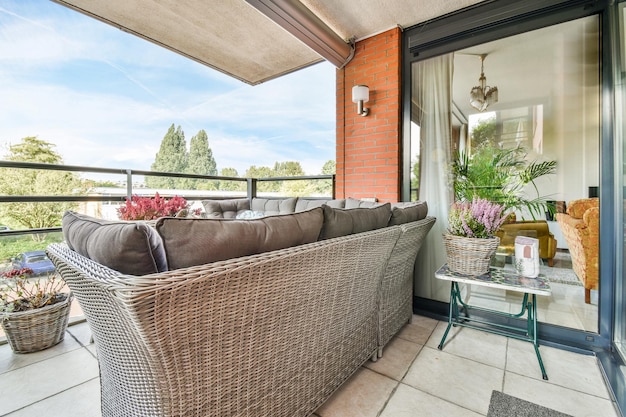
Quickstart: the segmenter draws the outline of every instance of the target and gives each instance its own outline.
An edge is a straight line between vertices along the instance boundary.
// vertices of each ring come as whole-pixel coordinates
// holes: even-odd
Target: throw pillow
[[[229,219],[206,219],[162,218],[157,221],[156,228],[163,241],[170,269],[174,269],[203,264],[271,251],[317,241],[324,217],[321,207],[306,212],[265,217],[260,219],[243,220]]]
[[[265,213],[257,211],[249,210],[244,210],[236,215],[236,219],[255,219],[265,217]]]
[[[403,224],[424,219],[428,213],[428,207],[426,201],[417,201],[419,202],[396,203],[392,204],[392,214],[389,222],[389,226]]]
[[[324,222],[319,240],[327,239],[352,234],[373,230],[386,227],[391,216],[391,206],[389,202],[376,207],[370,208],[338,209],[333,208],[326,205],[323,206],[324,214]]]
[[[202,203],[205,209],[206,217],[211,218],[235,218],[237,214],[250,209],[250,202],[246,197],[241,199],[219,200],[203,200]]]
[[[297,212],[308,210],[313,208],[320,207],[325,204],[331,207],[336,208],[345,208],[345,199],[332,199],[326,200],[310,199],[298,198],[296,203],[295,210]]]
[[[253,198],[251,204],[250,209],[254,211],[258,211],[263,212],[267,215],[286,214],[294,213],[296,204],[297,198],[272,199],[260,198]]]
[[[349,197],[349,198],[346,199],[345,204],[345,209],[362,208],[368,208],[375,207],[381,205],[381,203],[374,201],[362,200]]]
[[[69,247],[82,255],[123,274],[142,275],[164,271],[168,269],[163,242],[155,230],[144,222],[114,221],[109,221],[69,211],[64,214],[62,221],[62,229],[65,240]]]

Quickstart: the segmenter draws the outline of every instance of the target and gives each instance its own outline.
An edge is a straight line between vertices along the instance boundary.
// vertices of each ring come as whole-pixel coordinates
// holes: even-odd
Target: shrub
[[[176,215],[180,210],[186,209],[190,206],[185,199],[179,196],[175,196],[168,200],[156,193],[154,197],[141,197],[136,195],[132,196],[131,200],[127,199],[125,205],[121,207],[117,210],[120,220],[153,220],[160,217]]]

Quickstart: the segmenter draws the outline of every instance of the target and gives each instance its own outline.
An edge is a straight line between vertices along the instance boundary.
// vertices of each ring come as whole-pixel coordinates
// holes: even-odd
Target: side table
[[[523,278],[513,271],[506,271],[500,268],[490,267],[489,273],[479,276],[465,275],[451,271],[445,263],[435,274],[436,278],[452,282],[451,283],[448,325],[437,349],[442,350],[451,326],[462,326],[514,338],[520,340],[531,342],[534,347],[544,381],[548,379],[539,350],[539,345],[537,337],[537,312],[536,295],[543,295],[548,296],[552,293],[545,275],[541,274],[536,278]],[[459,283],[497,288],[523,293],[521,311],[517,314],[495,310],[487,308],[469,305],[462,300]],[[488,321],[479,317],[473,317],[469,314],[472,310],[492,313],[507,318],[521,318],[526,315],[526,329]],[[459,313],[460,305],[463,309],[465,314],[461,317]],[[472,323],[478,323],[483,326],[478,326]]]

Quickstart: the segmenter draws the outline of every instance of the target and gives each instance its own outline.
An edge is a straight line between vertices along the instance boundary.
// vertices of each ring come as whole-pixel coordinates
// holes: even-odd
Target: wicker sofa
[[[387,204],[370,209],[340,210],[327,205],[300,212],[245,221],[218,219],[160,219],[154,228],[140,222],[118,222],[113,225],[69,212],[63,220],[67,243],[49,245],[48,254],[79,301],[92,330],[100,366],[103,416],[308,416],[368,358],[376,359],[387,341],[410,319],[414,260],[423,239],[436,219],[429,217],[392,225],[392,208]],[[386,209],[390,213],[386,226],[365,231],[357,213],[381,220]],[[223,229],[231,229],[230,239],[242,233],[252,233],[253,239],[219,240]],[[237,251],[259,251],[230,258],[221,249],[232,246]],[[281,241],[282,226],[290,230],[302,228]],[[193,248],[209,246],[214,255]],[[186,255],[191,251],[198,252],[195,260]],[[269,246],[254,246],[260,240]],[[412,218],[399,210],[407,221]],[[352,223],[346,234],[345,223]]]

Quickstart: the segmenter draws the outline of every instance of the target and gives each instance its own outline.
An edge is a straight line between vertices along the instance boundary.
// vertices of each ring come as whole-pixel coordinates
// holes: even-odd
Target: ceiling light
[[[473,87],[470,93],[470,105],[477,110],[481,112],[487,109],[488,106],[498,102],[498,87],[491,87],[486,85],[486,78],[484,74],[484,60],[488,54],[480,54],[481,64],[481,74],[479,80],[479,86]]]

